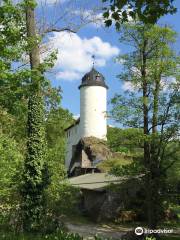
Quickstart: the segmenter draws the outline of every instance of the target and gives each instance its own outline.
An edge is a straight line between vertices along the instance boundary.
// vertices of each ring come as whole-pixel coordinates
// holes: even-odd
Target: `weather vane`
[[[95,55],[92,55],[92,59],[93,67],[94,69],[95,61]]]

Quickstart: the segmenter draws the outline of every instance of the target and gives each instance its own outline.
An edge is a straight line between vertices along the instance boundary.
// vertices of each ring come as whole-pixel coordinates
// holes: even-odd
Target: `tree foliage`
[[[8,137],[7,135],[0,133],[0,154],[1,158],[0,165],[0,202],[3,203],[7,203],[11,201],[11,197],[13,196],[13,190],[15,191],[19,183],[17,180],[17,171],[20,166],[22,166],[23,159],[23,155],[21,153],[20,149],[19,149],[17,144],[13,139]]]
[[[69,126],[74,120],[68,110],[66,110],[60,107],[56,108],[52,108],[50,112],[48,114],[46,122],[46,128],[47,150],[47,158],[46,162],[48,163],[49,169],[52,175],[51,178],[51,183],[48,189],[49,197],[55,200],[55,199],[59,198],[59,192],[62,186],[61,186],[60,182],[64,180],[65,177],[66,179],[65,158],[65,151],[66,143],[65,128]]]
[[[108,127],[107,136],[107,141],[108,145],[113,152],[135,153],[140,152],[143,146],[143,133],[142,129],[136,128],[132,128],[122,129],[115,127]],[[114,114],[114,109],[113,111],[113,116]]]
[[[121,24],[129,21],[136,20],[137,18],[141,21],[145,23],[149,23],[153,24],[157,22],[160,17],[165,15],[168,14],[172,14],[176,12],[177,10],[175,6],[173,4],[174,0],[151,0],[153,1],[141,0],[101,0],[104,2],[108,2],[103,15],[105,19],[105,23],[107,27],[111,26],[114,21],[115,23],[116,29],[119,30],[121,26]]]
[[[126,92],[126,96],[118,94],[112,99],[112,116],[118,121],[126,126],[143,129],[143,135],[139,138],[143,145],[144,156],[139,162],[142,167],[139,166],[140,172],[145,174],[145,189],[149,189],[146,193],[146,197],[148,222],[150,227],[155,227],[160,218],[162,196],[159,194],[165,182],[165,178],[167,171],[177,160],[176,153],[179,147],[179,141],[178,139],[180,126],[179,123],[180,114],[179,101],[180,97],[179,86],[179,57],[174,51],[171,46],[176,38],[176,33],[168,27],[161,27],[154,25],[138,23],[139,24],[125,24],[122,28],[122,33],[120,41],[130,45],[133,49],[127,54],[121,55],[118,59],[124,66],[124,72],[118,76],[122,81],[130,84],[130,90]],[[132,166],[132,169],[138,169],[137,166]],[[170,146],[174,146],[172,151],[170,151]]]
[[[22,56],[26,56],[30,53],[31,64],[32,62],[32,50],[36,49],[39,48],[39,37],[31,36],[27,33],[25,13],[28,3],[18,4],[14,4],[10,1],[4,0],[0,7],[0,29],[1,33],[0,40],[0,47],[3,51],[0,51],[0,88],[1,92],[0,101],[0,131],[2,135],[2,143],[1,147],[2,155],[1,161],[3,171],[9,170],[7,177],[7,182],[2,189],[3,193],[3,201],[11,205],[15,204],[9,198],[15,190],[17,195],[20,189],[21,197],[18,196],[17,204],[20,204],[23,215],[24,229],[28,230],[37,228],[41,223],[46,204],[45,195],[56,196],[59,180],[65,178],[65,172],[63,160],[65,147],[64,129],[72,118],[68,111],[64,110],[60,107],[60,99],[61,101],[60,89],[52,87],[49,80],[45,78],[44,74],[48,69],[52,67],[56,58],[56,52],[53,52],[46,57],[43,62],[30,66]],[[45,190],[49,184],[49,179],[52,174],[52,183],[46,193]],[[2,176],[2,182],[5,181],[5,172]],[[19,163],[21,166],[21,171],[19,171]],[[12,178],[17,175],[18,173],[18,178]],[[36,6],[29,4],[32,8]]]

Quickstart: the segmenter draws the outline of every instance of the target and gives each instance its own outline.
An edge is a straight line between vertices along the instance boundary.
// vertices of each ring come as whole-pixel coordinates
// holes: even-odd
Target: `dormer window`
[[[101,81],[100,74],[98,74],[97,76],[96,74],[96,79],[97,81]]]

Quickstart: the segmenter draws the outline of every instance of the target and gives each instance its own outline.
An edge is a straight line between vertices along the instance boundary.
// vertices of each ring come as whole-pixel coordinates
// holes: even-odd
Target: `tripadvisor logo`
[[[143,233],[146,234],[150,234],[155,233],[164,234],[173,233],[173,229],[148,229],[140,227],[136,227],[138,228],[135,228],[135,234],[138,235],[142,235]]]
[[[142,235],[144,231],[145,230],[141,227],[137,227],[135,230],[135,234],[138,235]]]

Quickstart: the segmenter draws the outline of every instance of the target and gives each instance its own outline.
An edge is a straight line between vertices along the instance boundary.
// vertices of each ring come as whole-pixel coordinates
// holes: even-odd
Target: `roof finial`
[[[92,58],[93,67],[92,67],[94,70],[95,60],[95,55],[93,53]]]

